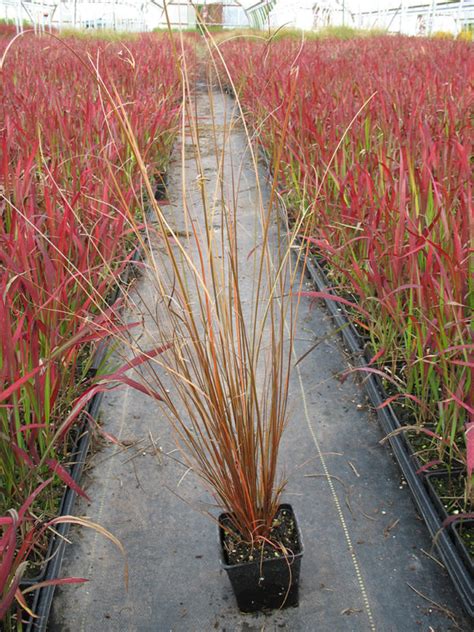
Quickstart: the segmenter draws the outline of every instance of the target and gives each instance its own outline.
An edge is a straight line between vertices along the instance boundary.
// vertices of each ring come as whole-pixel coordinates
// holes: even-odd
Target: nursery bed
[[[405,436],[399,434],[389,438],[390,445],[397,462],[410,488],[415,503],[422,516],[431,535],[435,542],[435,546],[461,598],[464,608],[470,617],[474,617],[474,580],[471,572],[463,559],[463,553],[456,547],[451,527],[443,528],[443,517],[436,506],[437,502],[431,498],[426,485],[426,475],[417,474],[417,467],[413,458],[414,450]],[[380,407],[387,398],[379,377],[373,374],[364,375],[364,385],[372,404],[377,410],[377,415],[382,428],[387,435],[401,428],[402,424],[391,406]],[[343,309],[339,308],[337,302],[325,299],[325,304],[336,324],[341,330],[341,334],[357,366],[364,367],[368,365],[368,359],[364,354],[362,342],[358,334],[349,322]],[[332,294],[321,266],[314,258],[307,262],[307,271],[319,291]]]
[[[201,511],[194,511],[176,495],[207,510],[212,499],[202,492],[199,482],[177,461],[174,442],[165,417],[155,405],[130,388],[105,394],[101,414],[105,429],[120,439],[125,447],[109,446],[94,457],[87,488],[93,500],[89,506],[80,498],[77,509],[113,532],[122,541],[129,555],[130,579],[128,594],[123,585],[122,561],[96,533],[71,531],[73,544],[67,547],[61,575],[90,577],[90,583],[78,587],[58,587],[49,627],[50,631],[151,630],[192,631],[286,629],[293,632],[313,630],[429,630],[470,629],[445,570],[431,553],[431,540],[414,509],[406,484],[379,441],[383,436],[356,379],[338,380],[348,365],[328,313],[305,297],[300,308],[295,361],[318,341],[322,341],[294,370],[290,390],[290,423],[282,445],[281,461],[289,481],[285,498],[297,511],[305,545],[302,570],[300,606],[268,615],[241,615],[236,608],[230,586],[220,567],[215,525]],[[256,183],[242,130],[236,127],[231,135],[233,161],[227,161],[227,169],[243,167],[239,203],[242,261],[253,247],[244,235],[251,234],[255,219]],[[169,168],[170,207],[180,216],[182,174],[176,161]],[[213,181],[216,172],[211,127],[203,125],[202,148],[207,177]],[[230,98],[214,94],[214,108],[219,128],[234,105]],[[139,297],[149,308],[153,303],[153,288],[143,276],[138,285]],[[198,97],[198,114],[203,122],[210,114],[209,99],[203,94]],[[188,157],[185,165],[188,182],[197,181],[192,157]],[[251,265],[241,284],[251,283]],[[198,200],[198,183],[192,191]]]

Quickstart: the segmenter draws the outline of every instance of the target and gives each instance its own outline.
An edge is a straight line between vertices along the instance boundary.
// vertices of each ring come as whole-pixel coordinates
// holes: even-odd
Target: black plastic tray
[[[422,516],[434,541],[442,561],[448,572],[469,616],[474,617],[474,582],[460,555],[458,550],[450,536],[450,530],[443,528],[441,519],[429,495],[424,482],[424,477],[417,474],[412,452],[404,436],[399,434],[388,439],[395,458],[409,486],[416,505]],[[364,378],[364,385],[372,405],[376,408],[379,421],[384,433],[389,434],[403,426],[390,405],[379,408],[387,398],[378,375],[368,373]],[[345,314],[334,301],[327,299],[324,303],[340,330],[344,341],[357,367],[366,367],[367,363],[359,336]],[[328,284],[324,272],[318,262],[311,258],[305,264],[307,272],[320,292],[335,295]]]

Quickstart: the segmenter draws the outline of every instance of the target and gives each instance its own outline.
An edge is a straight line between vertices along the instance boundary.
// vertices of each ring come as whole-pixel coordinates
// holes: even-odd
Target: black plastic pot
[[[167,172],[158,172],[155,176],[155,188],[154,195],[156,201],[161,201],[167,198]]]
[[[449,471],[445,469],[425,473],[425,483],[432,501],[442,521],[446,520],[450,514],[447,507],[447,503],[441,495],[439,489],[439,484],[437,485],[437,481],[442,482],[443,486],[449,486],[451,482],[459,479],[464,476],[464,472],[458,469]]]
[[[235,92],[232,86],[228,84],[225,84],[223,87],[223,92],[233,98],[235,98]]]
[[[450,526],[455,545],[464,561],[465,566],[469,571],[474,580],[474,559],[467,547],[462,534],[463,530],[468,529],[472,532],[474,538],[474,519],[463,519],[461,518],[453,522]]]
[[[219,518],[219,536],[221,552],[221,563],[227,573],[234,592],[239,610],[246,613],[265,611],[297,606],[299,602],[299,586],[301,563],[303,552],[303,541],[297,520],[293,508],[288,504],[282,504],[279,509],[284,509],[291,513],[296,523],[299,545],[299,549],[294,555],[265,560],[258,560],[237,564],[229,564],[224,547],[224,529],[221,524],[230,514],[222,514]]]

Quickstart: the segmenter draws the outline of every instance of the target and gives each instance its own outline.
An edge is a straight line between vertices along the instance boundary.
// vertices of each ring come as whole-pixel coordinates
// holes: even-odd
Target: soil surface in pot
[[[239,564],[259,560],[267,560],[300,553],[300,546],[295,519],[291,511],[285,508],[280,508],[275,516],[272,529],[269,536],[271,542],[265,543],[263,547],[244,541],[240,535],[235,533],[235,530],[229,517],[225,515],[221,521],[222,528],[232,530],[230,531],[224,531],[223,540],[226,562],[231,565]]]
[[[455,526],[456,530],[461,538],[469,554],[474,562],[474,522],[470,522],[467,524],[458,524]]]
[[[454,474],[452,475],[430,477],[430,481],[449,515],[465,512],[464,501],[465,477]]]

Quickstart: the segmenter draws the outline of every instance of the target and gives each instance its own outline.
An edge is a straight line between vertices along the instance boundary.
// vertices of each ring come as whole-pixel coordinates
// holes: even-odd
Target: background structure
[[[200,10],[206,22],[211,26],[229,28],[275,28],[286,26],[308,30],[344,26],[379,30],[410,35],[428,35],[441,31],[456,35],[462,30],[474,30],[474,0],[256,0],[203,0],[195,3],[188,0],[168,0],[166,4],[169,21],[174,28],[196,28],[196,7]],[[55,28],[108,29],[123,31],[148,31],[158,28],[167,28],[165,0],[0,0],[0,18],[15,23],[19,31],[28,23],[41,30]]]

